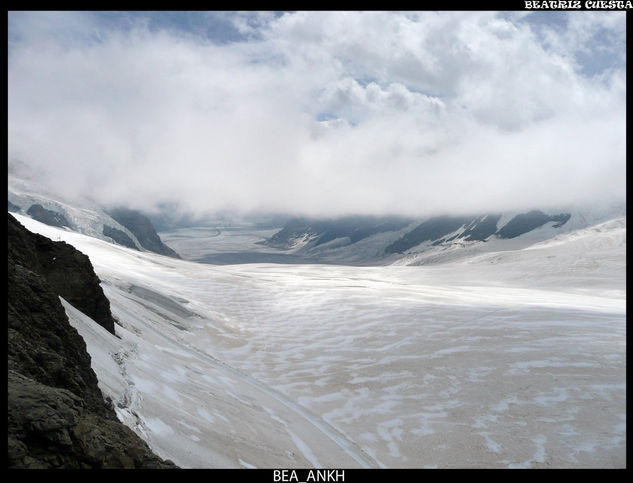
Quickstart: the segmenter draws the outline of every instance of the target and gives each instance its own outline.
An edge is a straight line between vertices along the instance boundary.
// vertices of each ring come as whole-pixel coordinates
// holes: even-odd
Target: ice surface
[[[65,303],[71,322],[86,340],[102,390],[114,400],[119,417],[142,436],[158,454],[186,467],[480,467],[625,467],[626,438],[626,337],[625,274],[626,222],[621,218],[516,249],[493,250],[439,265],[362,267],[331,265],[287,265],[259,264],[212,266],[131,250],[82,235],[51,227],[20,215],[16,218],[30,230],[67,241],[90,257],[118,321],[116,338]]]

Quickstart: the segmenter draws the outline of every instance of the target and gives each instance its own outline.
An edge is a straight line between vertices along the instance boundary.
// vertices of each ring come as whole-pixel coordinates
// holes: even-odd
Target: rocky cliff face
[[[111,227],[107,225],[104,225],[103,230],[103,235],[110,238],[114,241],[119,244],[133,249],[138,250],[133,240],[124,232],[115,228]]]
[[[476,241],[485,241],[493,236],[500,238],[514,238],[540,227],[549,222],[556,222],[553,228],[559,228],[569,220],[571,214],[547,215],[540,211],[535,210],[527,213],[517,215],[501,228],[497,230],[497,224],[501,217],[500,214],[481,215],[468,217],[452,216],[433,217],[423,222],[414,229],[392,244],[386,247],[385,253],[402,253],[426,241],[430,241],[435,245],[453,240]]]
[[[146,249],[153,252],[175,258],[181,258],[177,253],[162,242],[150,220],[145,216],[138,212],[133,210],[122,208],[118,208],[112,210],[108,213],[112,218],[132,232],[142,246]]]
[[[173,463],[158,458],[134,432],[118,421],[112,407],[104,401],[83,340],[69,323],[58,297],[59,293],[48,280],[61,279],[51,264],[44,273],[40,272],[43,257],[45,261],[56,250],[40,253],[39,248],[58,244],[71,265],[83,257],[68,255],[73,248],[68,245],[56,243],[29,232],[9,214],[8,260],[8,468],[174,468]],[[76,272],[86,272],[86,267],[78,263],[72,269]],[[91,267],[91,272],[83,275],[89,280],[94,274]],[[95,306],[100,304],[93,301],[89,305]]]
[[[51,226],[55,226],[59,227],[70,226],[70,224],[66,218],[62,214],[46,209],[38,204],[34,204],[27,210],[27,214],[36,220]]]
[[[339,262],[343,260],[374,261],[381,259],[393,261],[392,255],[408,255],[412,249],[415,253],[431,250],[435,247],[465,246],[469,242],[486,242],[492,239],[502,239],[515,238],[551,223],[551,228],[560,228],[568,222],[571,217],[570,212],[551,215],[535,210],[530,212],[513,215],[511,219],[501,213],[480,214],[464,216],[437,216],[421,219],[390,216],[373,217],[367,216],[347,216],[335,219],[319,219],[295,218],[288,220],[283,228],[261,244],[284,250],[293,250],[293,255],[298,255],[298,260],[308,255],[312,261],[332,261]],[[341,259],[342,247],[352,247]],[[363,258],[362,253],[366,253],[368,258]],[[373,237],[369,244],[366,239]]]
[[[336,239],[348,238],[350,243],[354,243],[376,234],[381,233],[400,230],[410,224],[412,220],[403,217],[387,216],[382,217],[364,216],[349,216],[338,219],[327,219],[323,220],[300,218],[293,218],[287,222],[285,227],[264,243],[272,247],[284,249],[292,248],[298,240],[311,238],[313,246],[322,245]]]
[[[43,236],[29,232],[9,214],[8,229],[8,241],[9,257],[22,266],[44,277],[54,293],[62,297],[79,310],[90,317],[114,335],[114,320],[111,313],[109,301],[104,294],[97,277],[87,256],[78,251],[73,247],[64,242],[54,242]]]
[[[514,238],[541,226],[548,222],[556,222],[553,226],[554,228],[558,228],[565,224],[570,219],[570,214],[548,215],[540,211],[537,210],[517,215],[496,233],[501,238]]]

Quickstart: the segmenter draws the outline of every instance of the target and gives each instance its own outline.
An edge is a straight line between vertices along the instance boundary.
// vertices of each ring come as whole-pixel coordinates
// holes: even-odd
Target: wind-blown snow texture
[[[65,303],[69,319],[86,341],[102,391],[116,402],[118,416],[146,440],[157,454],[183,467],[624,467],[626,442],[625,271],[625,216],[536,243],[518,237],[500,251],[495,243],[481,244],[461,259],[437,265],[360,267],[298,264],[290,265],[252,264],[213,266],[141,252],[47,225],[17,214],[18,220],[32,231],[67,241],[89,256],[118,321],[117,338]],[[414,255],[402,263],[417,262]]]

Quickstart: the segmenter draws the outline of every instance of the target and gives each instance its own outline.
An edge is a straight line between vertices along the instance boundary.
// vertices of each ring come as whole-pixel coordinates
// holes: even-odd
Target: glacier
[[[85,339],[104,396],[112,400],[120,419],[146,440],[157,454],[187,468],[255,467],[262,468],[353,468],[357,467],[410,468],[551,468],[626,467],[626,218],[622,216],[554,235],[513,241],[514,245],[480,244],[466,255],[454,258],[444,249],[439,263],[413,266],[403,263],[382,266],[258,263],[234,265],[207,265],[129,249],[15,214],[26,228],[55,240],[64,240],[89,256],[118,322],[115,337],[63,300],[70,322]],[[415,253],[406,262],[420,263]]]

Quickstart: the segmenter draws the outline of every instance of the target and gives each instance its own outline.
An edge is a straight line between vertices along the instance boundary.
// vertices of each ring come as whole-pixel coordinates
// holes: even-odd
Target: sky
[[[121,204],[148,211],[165,204],[199,215],[225,210],[246,213],[256,211],[322,216],[358,214],[393,214],[415,216],[564,208],[569,206],[625,201],[626,43],[625,12],[599,11],[480,12],[426,11],[171,12],[13,11],[8,14],[8,159],[28,164],[40,183],[68,198],[88,197],[106,205]]]

